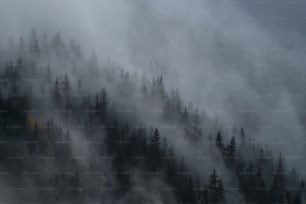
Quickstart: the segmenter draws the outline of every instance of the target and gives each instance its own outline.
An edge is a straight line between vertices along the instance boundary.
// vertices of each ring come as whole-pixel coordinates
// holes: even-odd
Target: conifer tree
[[[60,86],[57,78],[56,77],[53,89],[53,98],[56,104],[56,105],[60,105],[61,104],[62,96]]]
[[[228,152],[230,160],[234,160],[236,156],[236,146],[235,137],[233,136],[230,141],[229,150],[229,152]]]
[[[36,29],[33,28],[31,31],[30,47],[30,51],[33,53],[35,53],[35,54],[40,52],[40,49],[37,36]]]
[[[216,145],[222,152],[224,148],[223,139],[220,131],[218,131],[216,139]]]

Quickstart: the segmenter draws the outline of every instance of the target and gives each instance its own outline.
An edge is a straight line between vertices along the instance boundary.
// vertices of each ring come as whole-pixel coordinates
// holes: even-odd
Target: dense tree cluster
[[[270,152],[259,146],[255,146],[255,144],[246,138],[244,129],[240,129],[240,145],[237,150],[235,137],[232,137],[228,145],[225,145],[221,132],[218,132],[215,140],[216,145],[222,154],[224,160],[227,165],[237,177],[241,191],[243,191],[247,201],[255,203],[282,203],[297,204],[302,203],[305,192],[304,181],[299,181],[296,171],[293,168],[290,174],[286,169],[282,155],[280,153],[278,160],[274,161],[272,154]],[[246,151],[247,152],[252,155],[245,156]]]
[[[35,195],[26,191],[14,202],[18,204],[22,201],[52,203],[88,203],[92,202],[105,203],[115,203],[121,200],[127,203],[136,203],[153,202],[140,193],[137,193],[137,187],[143,189],[149,188],[144,184],[137,186],[134,180],[159,181],[158,191],[162,200],[168,203],[220,204],[232,202],[227,197],[227,185],[219,171],[220,166],[208,167],[211,175],[204,177],[190,167],[184,156],[177,152],[167,139],[169,133],[157,125],[143,120],[143,115],[151,114],[163,123],[182,129],[186,140],[195,143],[209,138],[204,137],[203,119],[205,115],[192,105],[188,105],[181,99],[179,90],[167,90],[163,76],[154,77],[150,81],[145,75],[141,77],[122,70],[121,66],[109,62],[101,68],[95,53],[87,60],[78,44],[72,40],[68,46],[59,33],[50,39],[45,33],[40,41],[37,31],[33,29],[27,42],[22,36],[17,47],[12,46],[7,53],[1,53],[0,62],[4,64],[0,69],[0,138],[0,164],[10,172],[9,181],[19,186],[31,185],[43,190]],[[227,141],[221,131],[216,133],[215,146],[224,160],[224,166],[237,181],[240,190],[247,202],[262,203],[281,203],[298,204],[303,202],[305,193],[304,182],[300,181],[295,170],[287,175],[282,155],[276,163],[268,150],[255,146],[241,128],[238,139],[234,136]],[[150,111],[161,106],[161,113]],[[174,201],[169,200],[169,194],[174,195]],[[146,109],[149,113],[138,114]],[[249,151],[248,157],[243,153]]]

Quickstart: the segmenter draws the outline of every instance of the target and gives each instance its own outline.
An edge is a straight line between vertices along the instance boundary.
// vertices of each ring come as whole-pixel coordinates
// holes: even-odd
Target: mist
[[[234,177],[220,160],[221,156],[216,149],[210,149],[205,139],[221,130],[227,142],[233,136],[232,127],[244,128],[249,136],[254,137],[256,143],[268,147],[276,158],[281,151],[289,167],[295,167],[303,178],[305,173],[303,161],[305,152],[305,116],[306,98],[304,92],[306,71],[305,66],[304,31],[303,25],[305,21],[302,12],[306,7],[305,2],[289,3],[284,1],[254,2],[235,0],[228,1],[196,0],[134,0],[130,1],[118,0],[64,0],[41,1],[37,0],[0,0],[0,43],[2,51],[7,50],[10,43],[8,39],[12,38],[16,47],[21,35],[26,39],[31,28],[36,28],[39,40],[43,40],[43,33],[52,33],[61,32],[66,40],[72,39],[80,44],[83,52],[88,56],[94,55],[102,66],[112,63],[126,71],[150,78],[162,75],[168,90],[178,89],[183,102],[198,108],[209,119],[201,121],[206,128],[214,122],[215,127],[203,133],[204,137],[196,144],[187,140],[182,127],[168,128],[174,124],[160,120],[162,104],[137,104],[136,100],[137,96],[126,97],[116,90],[121,88],[98,80],[93,84],[87,85],[87,93],[94,93],[102,87],[107,87],[116,104],[123,102],[126,108],[132,110],[138,119],[147,125],[161,126],[160,131],[164,133],[178,155],[184,155],[187,164],[193,170],[200,173],[201,180],[205,180],[211,169],[206,166],[213,166],[224,173],[226,182],[236,188],[237,183],[233,182]],[[208,158],[205,165],[195,162],[192,157],[207,155]],[[69,71],[71,82],[75,84],[82,77]],[[77,136],[73,142],[74,152],[78,153],[80,142]],[[81,63],[76,65],[86,74],[85,64]],[[146,113],[153,105],[155,112],[149,117]],[[152,195],[154,201],[148,201],[148,203],[159,203],[159,197]],[[243,193],[237,192],[239,200],[243,199]],[[83,136],[79,131],[72,134]],[[136,87],[142,86],[135,81]],[[58,69],[57,73],[66,73]],[[156,195],[155,189],[151,191]]]

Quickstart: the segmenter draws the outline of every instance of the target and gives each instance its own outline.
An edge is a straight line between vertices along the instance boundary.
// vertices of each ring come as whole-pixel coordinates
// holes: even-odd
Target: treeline
[[[222,182],[214,169],[207,185],[201,185],[200,179],[187,167],[183,158],[179,159],[165,138],[160,136],[159,128],[147,128],[139,123],[138,127],[121,118],[120,114],[105,88],[101,89],[98,94],[86,94],[85,83],[80,79],[76,83],[71,81],[68,73],[61,77],[56,77],[56,67],[50,63],[38,64],[34,61],[41,61],[39,56],[46,48],[39,43],[35,29],[31,34],[30,50],[35,57],[21,54],[14,63],[11,59],[5,65],[0,74],[2,81],[0,104],[1,114],[1,133],[2,137],[1,162],[9,170],[16,169],[10,178],[20,185],[26,185],[23,181],[25,177],[24,172],[40,172],[41,177],[30,174],[30,178],[39,188],[50,187],[52,192],[42,192],[39,197],[46,202],[55,203],[60,202],[83,203],[91,201],[103,201],[101,186],[112,190],[109,196],[113,198],[124,198],[133,188],[132,169],[140,169],[145,179],[158,179],[164,181],[166,185],[161,187],[160,193],[171,191],[175,196],[176,202],[185,203],[221,203],[225,201],[225,194]],[[193,110],[195,115],[187,113],[187,107],[183,107],[178,91],[167,94],[164,87],[162,76],[149,82],[142,83],[150,89],[149,93],[143,92],[143,100],[152,100],[165,104],[165,110],[162,116],[170,120],[176,120],[183,124],[196,122],[198,115],[197,111]],[[78,132],[84,135],[83,139],[89,143],[89,155],[86,159],[89,165],[81,167],[73,149],[74,131],[71,127],[80,127]],[[116,182],[103,178],[103,161],[96,161],[101,157],[110,159],[112,172],[115,177]],[[120,72],[119,77],[120,83],[124,84],[125,91],[129,90],[127,83],[130,79],[129,73]],[[51,47],[64,47],[59,34],[57,34]],[[108,70],[107,80],[111,81],[115,76],[114,72]],[[101,171],[98,177],[101,183],[97,183],[95,178],[89,176]],[[27,50],[21,37],[20,49]],[[28,194],[24,192],[25,199],[33,199]],[[51,166],[50,172],[46,170],[47,166]],[[50,159],[49,164],[45,160]],[[78,70],[74,70],[76,75]]]
[[[25,190],[15,202],[26,200],[30,202],[59,203],[87,203],[91,202],[108,203],[115,203],[120,200],[129,203],[153,202],[139,191],[149,189],[146,185],[135,184],[135,175],[146,181],[159,181],[157,192],[164,202],[210,204],[229,203],[227,185],[217,171],[218,167],[210,169],[211,174],[205,179],[188,166],[185,157],[175,152],[173,146],[166,140],[168,132],[157,126],[141,120],[145,114],[153,114],[162,123],[180,128],[183,132],[186,140],[196,143],[210,138],[203,137],[208,125],[202,123],[206,118],[205,114],[192,105],[188,105],[180,96],[179,90],[168,91],[162,75],[151,79],[124,71],[119,65],[108,61],[102,68],[94,54],[87,59],[76,42],[72,41],[67,45],[59,32],[49,40],[46,34],[40,41],[34,28],[27,42],[21,37],[18,46],[11,44],[6,59],[1,58],[4,64],[0,71],[0,134],[1,138],[0,163],[10,173],[9,180],[19,186],[32,185],[39,189],[46,189],[34,194]],[[255,145],[241,128],[228,142],[220,130],[215,136],[215,147],[222,157],[226,168],[237,182],[240,191],[248,203],[278,203],[299,204],[305,200],[304,182],[300,180],[294,169],[288,174],[282,156],[276,162],[268,150]],[[169,199],[170,195],[174,195],[175,201]]]
[[[132,127],[128,122],[120,122],[114,115],[108,106],[110,100],[105,89],[95,96],[93,101],[90,97],[84,97],[78,101],[71,100],[70,95],[71,87],[67,74],[60,83],[56,78],[53,87],[50,91],[50,98],[45,99],[45,103],[51,100],[56,105],[49,107],[54,110],[64,110],[59,113],[64,119],[63,124],[83,127],[82,129],[87,141],[95,141],[95,152],[91,152],[93,157],[88,159],[89,164],[88,169],[94,172],[98,170],[94,168],[103,164],[97,164],[94,157],[103,156],[111,157],[116,178],[119,183],[114,193],[114,197],[119,195],[123,198],[132,186],[129,170],[135,168],[141,169],[146,177],[158,177],[166,182],[170,186],[163,189],[171,188],[179,202],[186,203],[194,203],[199,202],[204,203],[225,202],[225,194],[222,182],[218,177],[215,169],[210,178],[209,184],[201,187],[200,182],[186,166],[183,159],[178,160],[171,146],[169,147],[166,139],[161,139],[158,128]],[[35,99],[25,94],[21,97],[16,96],[5,98],[0,97],[0,109],[5,110],[1,116],[1,131],[4,136],[3,141],[10,142],[12,146],[3,145],[1,156],[2,160],[9,167],[14,168],[18,165],[24,166],[23,171],[37,171],[41,163],[35,159],[46,157],[54,158],[52,164],[55,169],[66,169],[61,172],[55,173],[43,182],[39,178],[37,182],[44,186],[50,182],[55,190],[55,197],[49,196],[50,202],[76,201],[80,202],[85,199],[87,193],[80,181],[83,171],[78,170],[78,163],[74,161],[71,144],[72,136],[69,131],[59,125],[52,118],[44,124],[33,117],[31,111],[35,106],[29,103]],[[11,154],[22,156],[24,163],[11,159]],[[22,142],[26,145],[17,151],[13,146],[19,146]],[[68,169],[74,169],[72,175],[63,173]],[[18,124],[19,128],[15,129],[9,124]],[[74,189],[73,192],[67,193],[68,189]],[[104,137],[100,131],[103,126]],[[23,176],[20,168],[19,177]]]

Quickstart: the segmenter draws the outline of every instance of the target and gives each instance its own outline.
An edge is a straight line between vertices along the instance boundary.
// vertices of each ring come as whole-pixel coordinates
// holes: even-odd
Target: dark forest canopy
[[[68,44],[59,32],[51,37],[44,33],[42,40],[34,28],[30,33],[29,38],[21,37],[18,44],[11,43],[9,49],[1,52],[0,84],[0,163],[1,171],[9,173],[1,187],[11,186],[9,193],[2,198],[1,202],[18,203],[22,202],[55,203],[193,203],[209,204],[246,202],[251,203],[280,203],[297,204],[305,202],[305,185],[297,171],[286,166],[284,156],[280,153],[278,158],[274,158],[269,148],[257,144],[253,137],[249,136],[243,128],[234,128],[231,136],[221,128],[215,128],[213,120],[208,118],[205,113],[192,105],[185,105],[186,99],[182,99],[178,90],[167,90],[163,76],[150,77],[143,74],[126,72],[122,66],[110,61],[100,64],[94,54],[87,58],[80,46],[72,39]],[[205,144],[202,148],[210,152],[212,161],[200,160],[196,162],[203,162],[201,171],[193,166],[190,155],[176,147],[176,139],[192,145]],[[17,187],[24,188],[21,192],[16,191]]]

